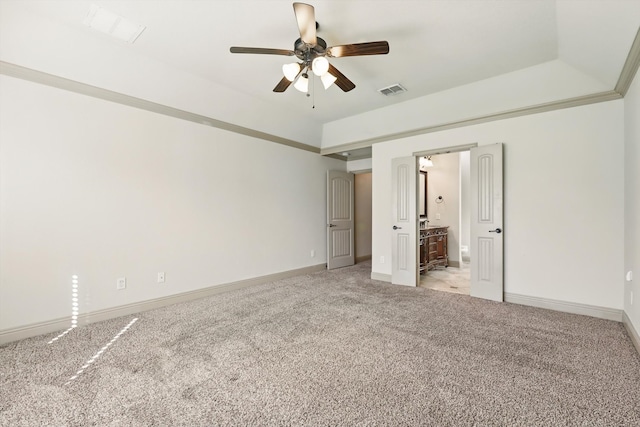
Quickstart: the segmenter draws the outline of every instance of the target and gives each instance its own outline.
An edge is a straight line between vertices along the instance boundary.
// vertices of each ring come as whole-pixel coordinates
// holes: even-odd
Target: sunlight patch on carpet
[[[95,362],[97,361],[99,357],[127,331],[139,318],[135,318],[131,321],[103,347],[89,359],[84,364],[65,384],[66,385],[70,384],[74,380],[87,369]]]

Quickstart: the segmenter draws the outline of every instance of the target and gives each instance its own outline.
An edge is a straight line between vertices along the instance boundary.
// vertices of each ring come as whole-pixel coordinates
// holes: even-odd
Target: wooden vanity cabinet
[[[448,251],[447,246],[448,226],[439,227],[428,227],[424,229],[420,229],[420,273],[433,269],[437,266],[448,267]]]

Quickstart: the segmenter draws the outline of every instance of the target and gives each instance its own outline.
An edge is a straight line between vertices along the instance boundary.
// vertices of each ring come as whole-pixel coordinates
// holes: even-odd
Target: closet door
[[[354,174],[340,171],[328,171],[327,178],[327,269],[333,269],[353,265],[355,264],[354,241]]]

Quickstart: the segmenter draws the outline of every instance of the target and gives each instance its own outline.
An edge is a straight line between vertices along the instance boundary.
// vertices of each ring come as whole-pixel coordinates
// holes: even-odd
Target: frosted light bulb
[[[329,87],[338,79],[330,73],[327,73],[321,76],[321,80],[326,91]]]
[[[305,72],[304,74],[303,73],[298,79],[294,85],[294,88],[301,92],[306,93],[308,92],[308,85],[309,83],[308,76]]]
[[[329,68],[329,64],[328,60],[324,57],[317,57],[313,60],[312,65],[312,70],[314,74],[318,76],[322,76],[326,74],[328,72]]]
[[[282,66],[283,73],[286,78],[290,81],[293,81],[300,71],[300,65],[297,63],[289,63],[291,64],[286,64]]]

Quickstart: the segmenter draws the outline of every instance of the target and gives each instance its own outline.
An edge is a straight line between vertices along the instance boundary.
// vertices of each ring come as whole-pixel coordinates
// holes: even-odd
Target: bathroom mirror
[[[428,201],[427,192],[427,171],[420,171],[419,178],[419,215],[422,219],[427,217],[427,199]]]

